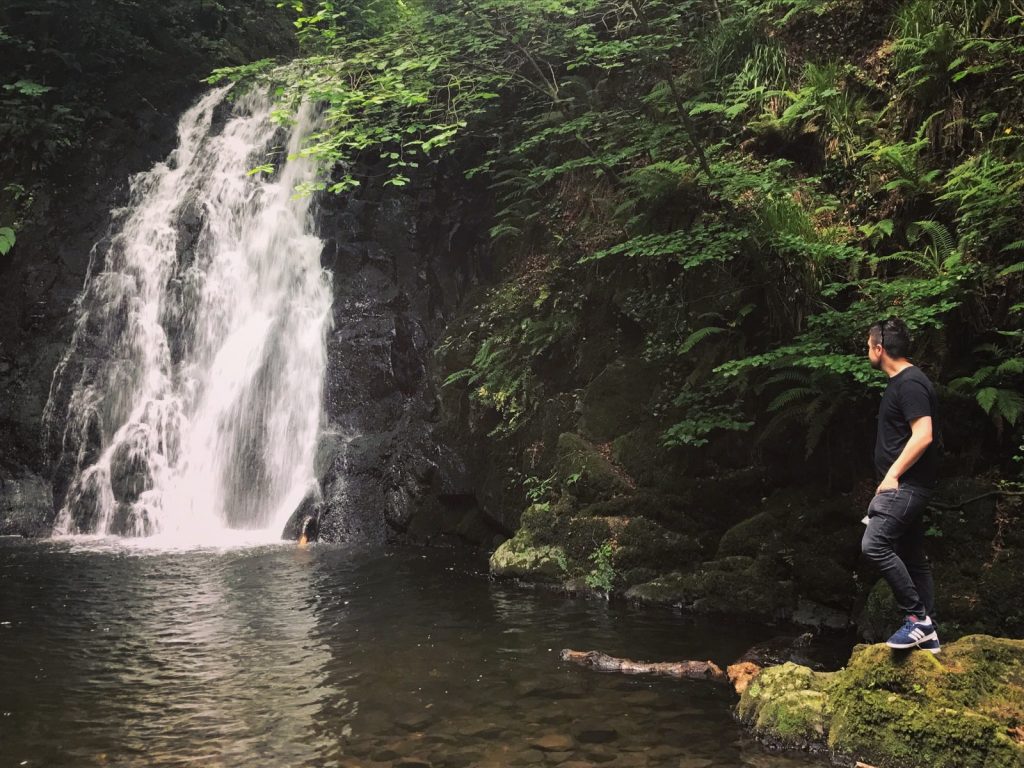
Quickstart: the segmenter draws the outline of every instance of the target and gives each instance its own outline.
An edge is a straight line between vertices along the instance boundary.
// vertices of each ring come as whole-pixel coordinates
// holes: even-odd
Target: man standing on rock
[[[932,621],[934,589],[931,567],[924,551],[925,527],[923,515],[936,481],[938,452],[933,440],[937,405],[934,389],[928,377],[909,361],[910,336],[906,324],[896,317],[872,325],[868,333],[868,357],[873,368],[884,371],[889,378],[879,409],[874,457],[877,476],[881,479],[868,509],[861,552],[879,568],[891,588],[900,609],[906,617],[903,626],[886,642],[890,647],[903,649],[918,648],[938,654],[940,646],[935,625]]]

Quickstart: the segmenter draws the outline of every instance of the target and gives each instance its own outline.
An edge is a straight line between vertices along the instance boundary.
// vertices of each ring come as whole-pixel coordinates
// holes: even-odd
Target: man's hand
[[[901,453],[893,463],[888,472],[876,489],[876,494],[886,491],[899,490],[899,477],[919,459],[932,441],[932,420],[929,415],[917,418],[910,422],[911,435]]]
[[[892,490],[898,490],[899,484],[898,479],[887,475],[881,482],[876,489],[875,493],[876,495],[880,493]]]

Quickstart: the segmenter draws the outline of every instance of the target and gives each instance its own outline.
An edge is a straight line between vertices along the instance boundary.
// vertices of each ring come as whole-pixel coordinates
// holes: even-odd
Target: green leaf
[[[0,255],[5,255],[14,247],[16,240],[15,231],[9,227],[0,227]]]
[[[999,396],[999,390],[994,387],[986,387],[979,390],[975,396],[978,403],[986,413],[991,413]]]

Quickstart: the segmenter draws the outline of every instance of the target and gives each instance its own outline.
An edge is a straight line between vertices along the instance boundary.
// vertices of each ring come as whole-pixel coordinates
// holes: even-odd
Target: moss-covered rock
[[[639,484],[670,493],[685,492],[692,484],[692,474],[699,464],[699,449],[688,447],[665,447],[662,442],[665,427],[661,421],[648,421],[632,428],[611,442],[612,456]]]
[[[741,720],[752,727],[759,737],[780,747],[805,749],[824,743],[827,731],[826,705],[828,701],[827,690],[832,674],[816,672],[806,667],[790,662],[765,670],[751,682],[743,693],[736,710]]]
[[[676,605],[696,613],[742,615],[770,621],[789,618],[797,605],[792,582],[780,580],[778,565],[766,558],[753,558],[738,556],[704,563],[697,571],[690,573],[673,573],[647,583],[637,585],[627,591],[626,597],[641,602]]]
[[[1021,768],[1024,764],[1024,747],[1017,729],[1024,725],[1024,641],[975,634],[945,645],[940,657],[925,653],[895,653],[883,644],[856,648],[847,668],[835,676],[829,691],[829,747],[881,767],[929,765],[934,768]]]
[[[693,536],[700,530],[688,513],[688,502],[680,496],[662,493],[648,489],[638,489],[636,492],[587,505],[580,509],[580,514],[593,517],[641,517],[650,519],[669,530]]]
[[[613,361],[587,386],[581,399],[581,409],[580,430],[595,441],[608,441],[630,431],[644,415],[645,406],[654,391],[658,378],[654,375],[650,365],[640,358],[628,358]]]
[[[975,634],[944,646],[942,654],[895,652],[884,645],[858,646],[845,669],[832,673],[819,673],[791,663],[766,670],[743,692],[737,714],[762,738],[779,745],[800,748],[825,744],[833,754],[845,760],[859,760],[883,768],[913,768],[924,765],[937,768],[1022,768],[1024,758],[1024,641]]]
[[[607,519],[601,518],[577,517],[569,521],[567,525],[567,531],[564,541],[565,552],[573,564],[577,564],[580,569],[589,570],[586,565],[594,552],[605,542],[611,538],[612,530]]]
[[[616,570],[625,571],[641,568],[649,568],[659,572],[668,572],[680,569],[699,560],[701,552],[698,542],[693,538],[669,531],[654,521],[643,517],[630,519],[617,537],[617,546],[613,559]]]
[[[558,439],[555,472],[562,487],[567,488],[583,502],[595,502],[632,490],[632,484],[629,478],[617,468],[591,443],[576,433],[562,433]]]
[[[514,578],[543,583],[558,583],[566,577],[566,556],[563,549],[556,546],[534,545],[518,534],[501,544],[491,556],[489,563],[491,573],[500,578]]]

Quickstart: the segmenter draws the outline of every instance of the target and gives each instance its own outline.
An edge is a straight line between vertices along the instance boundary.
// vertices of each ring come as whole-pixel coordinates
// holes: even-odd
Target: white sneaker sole
[[[904,644],[893,643],[892,641],[887,641],[887,645],[892,648],[899,649],[904,649],[917,648],[923,643],[937,639],[937,634],[934,630],[933,632],[916,641],[912,641]]]

